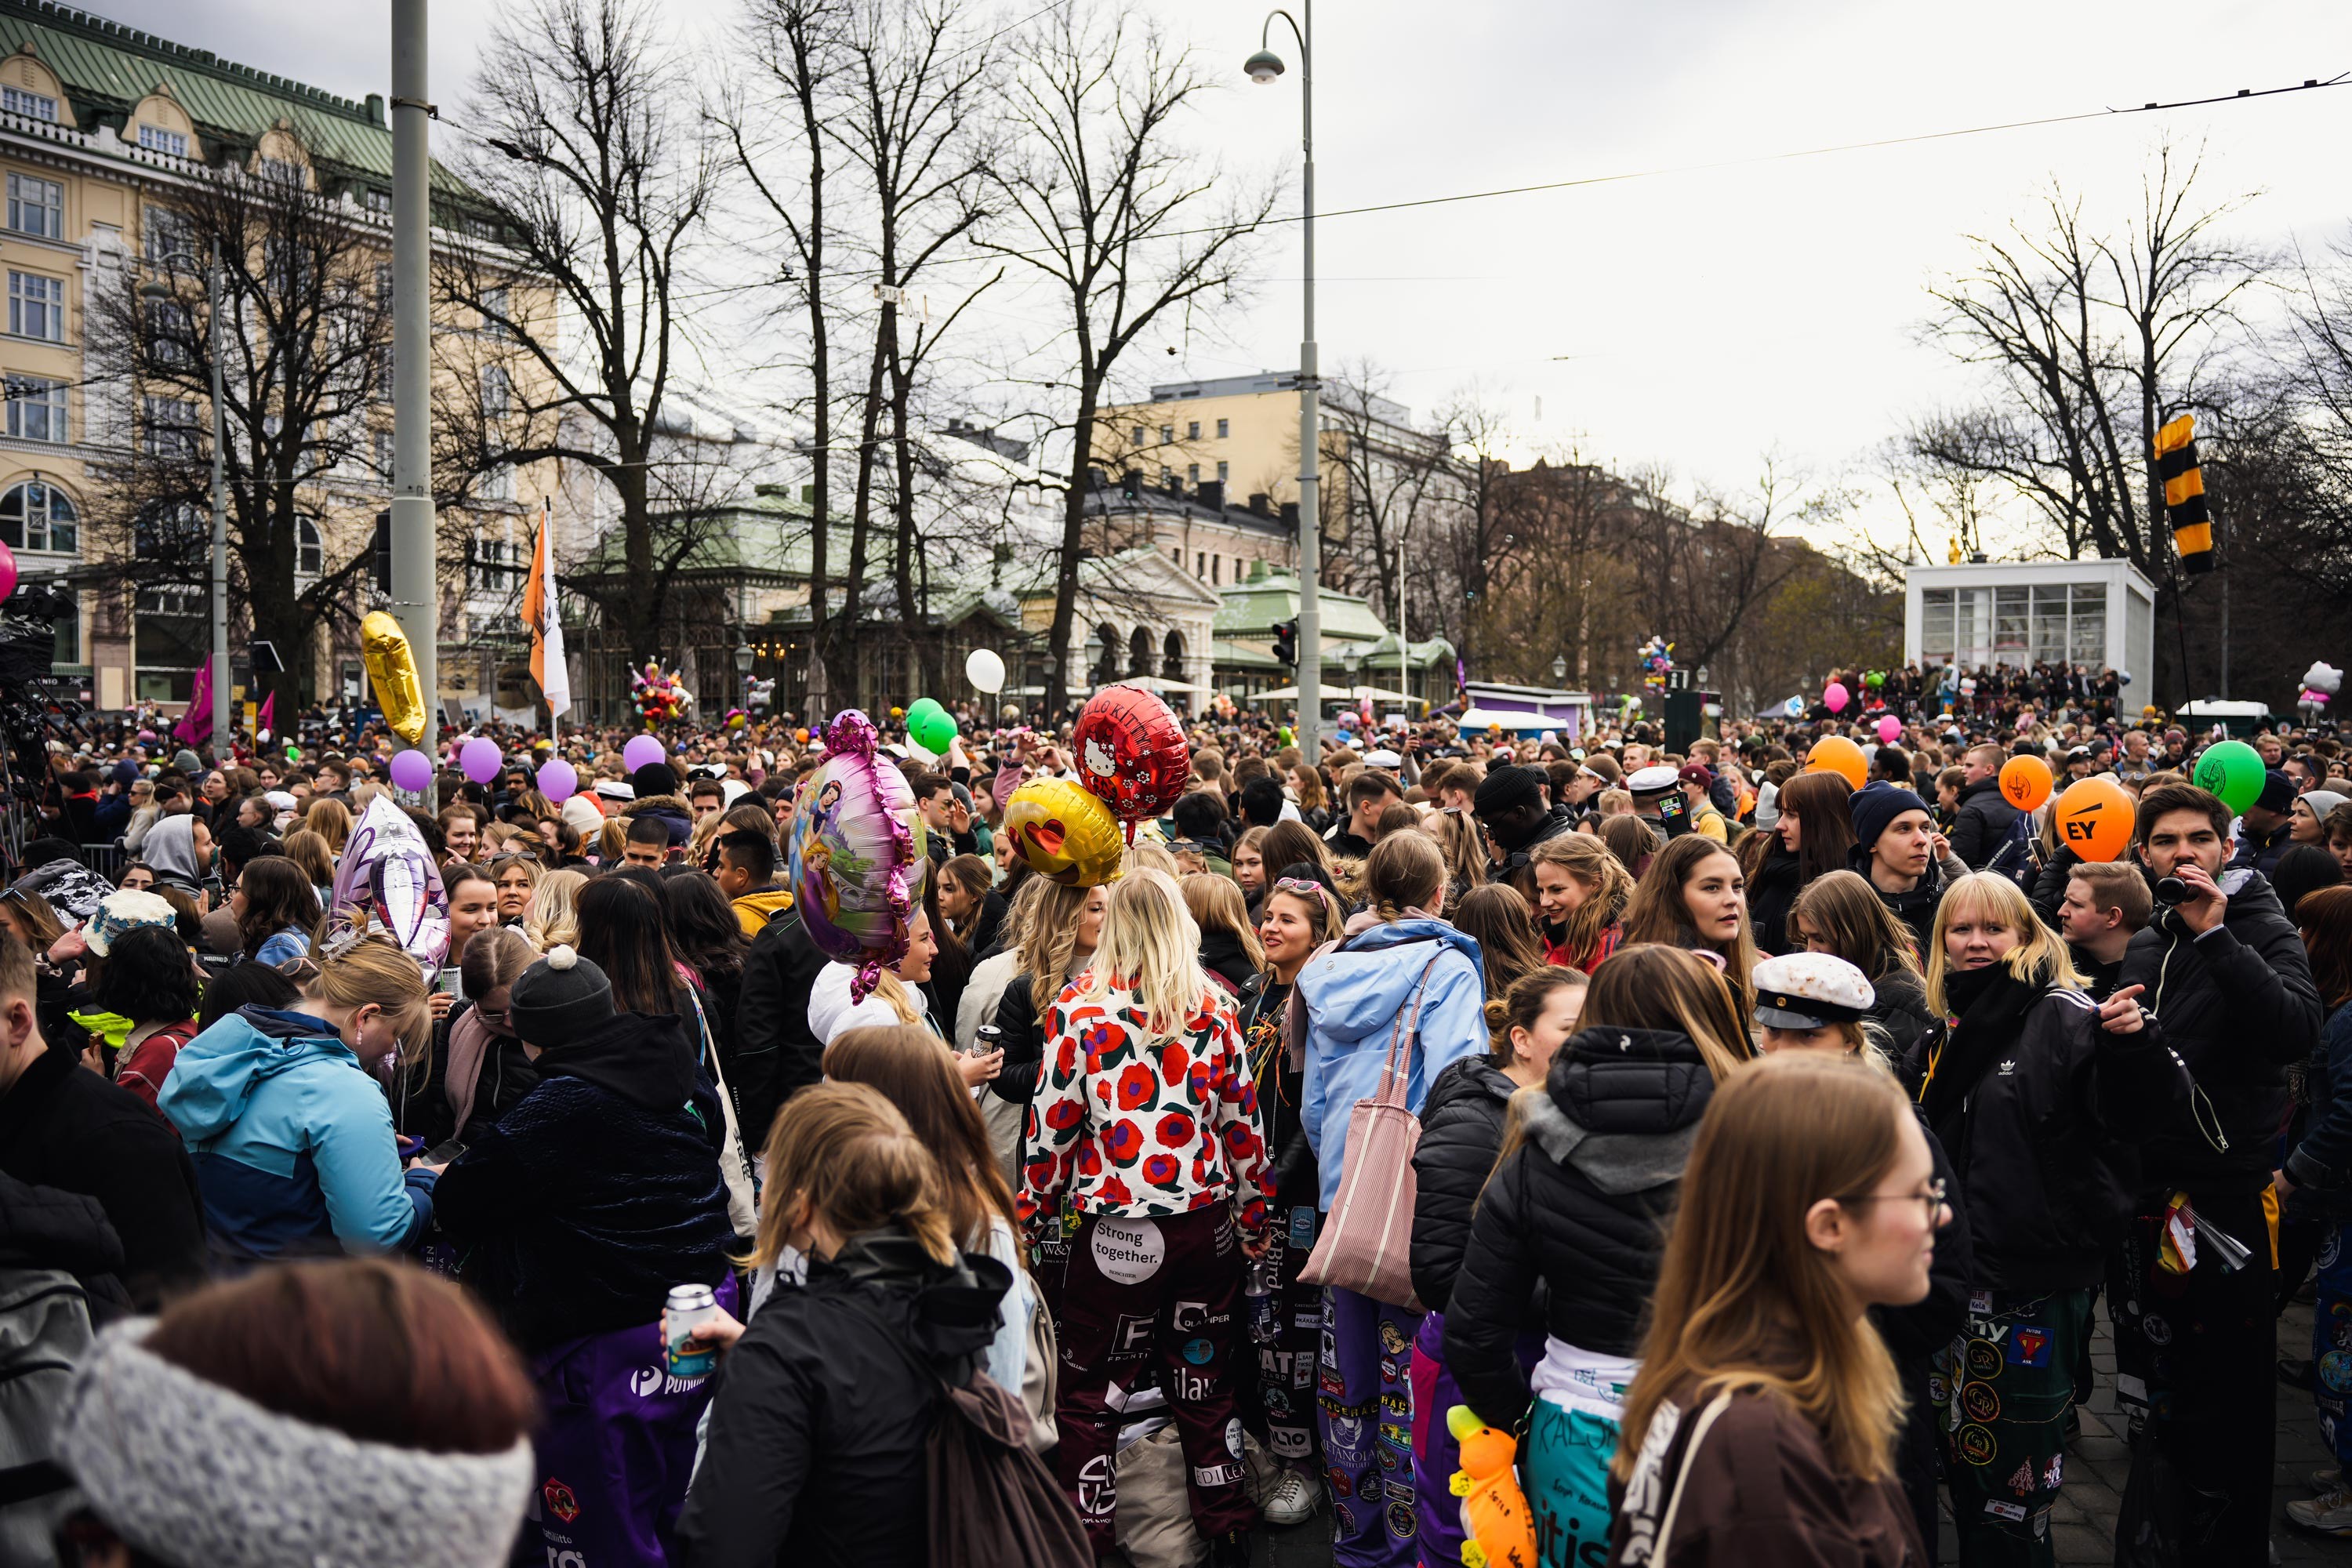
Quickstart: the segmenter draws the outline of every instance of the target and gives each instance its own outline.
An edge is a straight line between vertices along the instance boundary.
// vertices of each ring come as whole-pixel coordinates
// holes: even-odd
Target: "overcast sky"
[[[2352,86],[2241,104],[2096,121],[1325,222],[1318,228],[1320,340],[1326,370],[1367,358],[1391,370],[1394,396],[1423,411],[1473,382],[1509,414],[1522,444],[1568,444],[1616,465],[1665,464],[1686,484],[1748,485],[1766,450],[1822,478],[1868,476],[1874,449],[1915,416],[1969,395],[1972,374],[1918,340],[1928,283],[1968,262],[1967,232],[2001,227],[2053,177],[2083,195],[2095,222],[2129,215],[2152,149],[2167,137],[2206,152],[2203,188],[2215,197],[2251,195],[2231,231],[2254,243],[2320,251],[2352,232]],[[2338,0],[1988,0],[1963,8],[1869,0],[1672,0],[1665,4],[1325,1],[1317,39],[1318,193],[1325,209],[1724,159],[2286,84],[2352,69],[2352,7]],[[388,88],[386,0],[95,0],[99,13],[353,97]],[[1297,211],[1297,72],[1261,89],[1239,75],[1265,13],[1242,0],[1141,0],[1235,84],[1206,103],[1195,133],[1240,174],[1285,179],[1283,211]],[[1245,312],[1148,345],[1137,381],[1223,374],[1296,363],[1300,260],[1292,229],[1270,251],[1269,278]],[[436,5],[433,96],[455,107],[495,5]],[[722,40],[735,0],[663,0],[662,16]],[[1015,333],[1025,310],[1010,300],[992,319]]]

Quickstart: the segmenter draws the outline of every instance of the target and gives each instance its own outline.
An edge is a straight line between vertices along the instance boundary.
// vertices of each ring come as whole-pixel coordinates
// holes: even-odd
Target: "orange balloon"
[[[2132,837],[2136,807],[2133,798],[2118,783],[2103,776],[2094,776],[2071,784],[2058,798],[2054,815],[2058,839],[2084,861],[2104,862],[2114,861],[2125,852]]]
[[[1861,748],[1853,740],[1841,736],[1832,736],[1816,742],[1807,755],[1807,771],[1828,771],[1842,774],[1855,792],[1864,788],[1868,782],[1868,765]]]
[[[2010,759],[1999,772],[1999,787],[2006,801],[2020,811],[2029,812],[2038,809],[2051,795],[2053,784],[2053,774],[2047,763],[2038,756],[2020,755]]]

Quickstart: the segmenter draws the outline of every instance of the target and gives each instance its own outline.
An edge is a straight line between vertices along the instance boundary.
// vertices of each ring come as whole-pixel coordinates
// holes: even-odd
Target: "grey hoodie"
[[[194,837],[195,819],[188,814],[177,814],[164,817],[149,831],[141,848],[142,858],[154,871],[159,881],[180,887],[193,894],[200,889],[205,871],[198,863]]]

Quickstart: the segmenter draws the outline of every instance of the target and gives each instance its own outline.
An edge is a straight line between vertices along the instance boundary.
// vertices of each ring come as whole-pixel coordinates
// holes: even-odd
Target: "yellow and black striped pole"
[[[2194,437],[2194,415],[2182,415],[2160,427],[2155,445],[2158,473],[2163,484],[2166,511],[2183,572],[2193,575],[2210,572],[2214,566],[2213,536]]]

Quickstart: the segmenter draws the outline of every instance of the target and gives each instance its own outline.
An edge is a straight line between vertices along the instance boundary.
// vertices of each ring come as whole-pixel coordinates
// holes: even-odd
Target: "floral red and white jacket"
[[[1063,1213],[1165,1217],[1229,1202],[1245,1236],[1261,1237],[1268,1225],[1269,1174],[1256,1102],[1233,1000],[1213,986],[1206,988],[1179,1034],[1151,1029],[1131,991],[1107,1002],[1078,1000],[1087,975],[1074,979],[1048,1012],[1044,1071],[1026,1121],[1020,1214],[1032,1239],[1045,1239]]]

